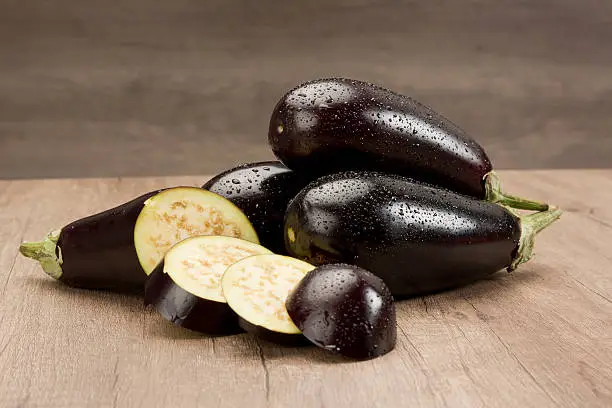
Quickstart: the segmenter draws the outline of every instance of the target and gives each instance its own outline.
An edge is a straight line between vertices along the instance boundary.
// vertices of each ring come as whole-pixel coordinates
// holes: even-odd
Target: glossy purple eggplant
[[[562,212],[555,208],[521,217],[505,207],[395,175],[375,172],[343,172],[322,177],[302,190],[291,203],[287,211],[284,229],[287,249],[290,255],[316,265],[331,263],[348,263],[362,267],[382,278],[395,296],[414,296],[449,289],[475,281],[505,268],[511,270],[530,258],[536,234],[559,217]]]
[[[285,253],[282,225],[286,209],[290,200],[307,184],[306,180],[277,161],[267,161],[263,162],[251,163],[236,167],[221,173],[208,181],[201,187],[226,198],[239,208],[247,217],[255,229],[262,245],[274,252],[281,254]]]
[[[397,334],[396,315],[393,297],[389,289],[381,279],[368,271],[353,265],[341,264],[330,264],[321,266],[309,272],[297,285],[287,298],[286,309],[293,322],[312,343],[334,353],[357,359],[368,359],[381,356],[391,351],[395,346]]]
[[[269,123],[268,141],[275,155],[288,167],[297,172],[314,177],[346,170],[366,170],[386,172],[413,178],[481,199],[502,203],[517,208],[546,210],[548,205],[504,194],[486,151],[461,128],[437,112],[413,99],[367,82],[344,78],[324,78],[303,83],[287,92],[276,104]]]

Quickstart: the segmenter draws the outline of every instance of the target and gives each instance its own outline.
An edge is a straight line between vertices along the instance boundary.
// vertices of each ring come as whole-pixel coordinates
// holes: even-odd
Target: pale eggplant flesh
[[[227,199],[219,195],[198,187],[175,187],[164,191],[148,199],[140,213],[134,227],[134,245],[141,265],[146,274],[150,273],[163,258],[165,253],[175,244],[187,238],[195,236],[227,236],[246,240],[255,243],[259,243],[258,236],[252,225],[243,212]]]
[[[269,250],[257,244],[232,237],[218,236],[197,236],[181,241],[171,248],[150,275],[145,286],[145,305],[151,305],[167,320],[176,325],[198,332],[216,335],[237,333],[241,331],[237,316],[228,305],[221,288],[221,278],[228,267],[244,258],[260,254],[270,254]]]
[[[296,285],[314,266],[300,260],[277,254],[268,254],[246,258],[230,266],[224,274],[222,280],[222,289],[229,305],[238,316],[241,327],[246,331],[266,341],[286,345],[303,345],[308,343],[299,330],[291,320],[286,310],[285,305],[286,298]]]

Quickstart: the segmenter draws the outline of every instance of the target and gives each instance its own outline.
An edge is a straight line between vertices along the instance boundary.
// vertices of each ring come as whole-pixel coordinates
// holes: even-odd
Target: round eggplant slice
[[[265,340],[280,344],[301,344],[306,342],[300,331],[292,321],[287,313],[285,306],[286,298],[296,285],[314,266],[308,263],[286,256],[274,254],[253,256],[242,260],[230,266],[225,272],[222,278],[221,284],[223,292],[228,304],[238,316],[240,325],[244,330]]]
[[[259,244],[258,237],[253,227],[242,211],[227,199],[204,189],[192,187],[175,187],[163,191],[148,199],[139,215],[134,228],[134,242],[139,261],[144,271],[149,275],[163,257],[166,252],[176,243],[193,236],[226,236],[238,238]]]
[[[198,236],[185,239],[172,247],[149,276],[145,286],[145,305],[153,305],[164,318],[175,324],[195,331],[212,334],[228,334],[240,332],[237,317],[227,304],[220,285],[221,277],[228,266],[244,258],[261,254],[271,254],[269,250],[257,244],[232,237],[218,236]]]
[[[317,268],[308,273],[298,284],[287,299],[286,306],[289,316],[306,338],[316,345],[332,352],[356,359],[369,359],[386,354],[396,346],[396,313],[393,298],[390,291],[381,279],[368,271],[353,265],[341,264],[328,264]]]

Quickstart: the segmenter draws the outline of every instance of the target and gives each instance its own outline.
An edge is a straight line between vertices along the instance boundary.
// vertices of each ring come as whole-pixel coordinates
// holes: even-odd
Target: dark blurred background
[[[466,129],[486,148],[497,168],[612,167],[612,0],[456,0],[434,1],[313,0],[302,2],[227,0],[0,0],[0,178],[160,175],[215,173],[239,163],[273,158],[266,144],[269,114],[280,95],[300,82],[322,76],[345,76],[371,81],[421,100]]]

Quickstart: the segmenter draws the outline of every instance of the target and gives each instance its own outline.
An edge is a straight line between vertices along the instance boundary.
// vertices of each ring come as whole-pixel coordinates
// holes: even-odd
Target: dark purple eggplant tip
[[[347,357],[362,360],[378,357],[390,352],[395,346],[397,337],[396,314],[393,297],[389,289],[381,279],[363,268],[347,264],[328,264],[319,267],[308,273],[287,298],[286,307],[290,317],[306,338],[316,345],[327,350]]]

